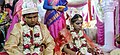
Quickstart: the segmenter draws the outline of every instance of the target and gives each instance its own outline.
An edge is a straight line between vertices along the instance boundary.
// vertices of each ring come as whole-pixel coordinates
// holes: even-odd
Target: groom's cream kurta
[[[19,23],[15,24],[15,25],[11,33],[10,34],[10,35],[9,39],[5,42],[5,46],[4,47],[8,54],[11,55],[24,55],[23,52],[23,40],[22,29],[22,25]],[[55,45],[54,41],[52,37],[47,29],[48,28],[44,25],[40,23],[40,25],[42,33],[43,39],[41,41],[41,45],[42,43],[46,45],[46,47],[41,54],[38,55],[53,55],[53,50]]]

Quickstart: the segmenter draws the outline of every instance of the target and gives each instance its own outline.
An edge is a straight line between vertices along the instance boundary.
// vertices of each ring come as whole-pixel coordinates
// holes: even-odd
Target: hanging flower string
[[[24,25],[23,28],[23,37],[24,35],[23,40],[23,46],[24,48],[23,53],[26,55],[39,55],[42,50],[43,52],[43,47],[42,49],[40,45],[42,37],[42,36],[40,32],[40,26],[39,25],[35,25],[33,28],[33,30],[31,30],[31,29],[28,25]],[[31,47],[34,46],[34,50],[32,51],[31,52]]]

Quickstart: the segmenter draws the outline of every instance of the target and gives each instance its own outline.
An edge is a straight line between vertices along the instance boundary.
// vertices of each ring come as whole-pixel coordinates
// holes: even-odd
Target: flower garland
[[[82,33],[84,32],[80,30],[78,34],[75,32],[71,32],[73,40],[74,45],[75,43],[74,47],[78,47],[76,48],[80,50],[77,50],[83,54],[86,54],[87,52],[88,47],[87,49],[87,44],[86,40],[83,35],[85,35]],[[74,46],[70,45],[71,48]]]
[[[78,34],[75,32],[71,32],[73,40],[73,44],[70,43],[69,46],[70,44],[70,48],[76,47],[78,50],[76,53],[76,55],[80,52],[83,54],[88,55],[86,54],[91,54],[92,55],[92,53],[89,53],[88,50],[87,41],[85,37],[84,39],[84,36],[83,31],[80,30]],[[98,54],[103,54],[102,50],[98,47],[94,47],[96,48],[92,51],[96,52],[94,54],[100,55]]]
[[[23,37],[24,35],[23,40],[23,49],[24,47],[23,53],[26,55],[36,55],[41,54],[39,53],[43,50],[42,47],[40,49],[40,45],[42,37],[42,36],[40,32],[40,26],[39,25],[35,25],[32,30],[28,25],[24,25],[23,28]],[[34,47],[33,52],[31,49],[33,45],[34,46],[33,49]]]

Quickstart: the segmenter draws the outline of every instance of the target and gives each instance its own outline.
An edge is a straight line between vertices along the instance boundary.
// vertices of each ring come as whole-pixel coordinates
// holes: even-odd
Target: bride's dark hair
[[[71,22],[72,24],[78,20],[78,18],[82,18],[83,21],[83,17],[79,14],[75,14],[71,20]]]

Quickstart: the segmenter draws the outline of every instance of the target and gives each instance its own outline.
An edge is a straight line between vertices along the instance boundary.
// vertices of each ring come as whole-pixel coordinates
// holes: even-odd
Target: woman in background
[[[67,5],[67,1],[65,0],[45,0],[44,3],[43,8],[47,10],[45,16],[44,22],[47,26],[50,32],[54,39],[56,39],[57,36],[58,38],[58,32],[63,29],[66,25],[66,21],[64,15],[64,11],[65,11],[69,8],[65,5]]]
[[[62,29],[66,27],[66,20],[64,16],[64,10],[65,12],[68,8],[67,5],[67,1],[65,0],[44,0],[44,3],[43,8],[46,9],[45,17],[44,22],[44,24],[46,24],[48,29],[50,32],[50,33],[54,39],[55,43],[56,43],[55,52],[56,55],[61,55],[60,51],[61,52],[62,51],[58,48],[61,48],[61,46],[56,44],[61,44],[59,43],[60,39],[58,39],[63,37],[59,36],[59,34],[58,34]]]

